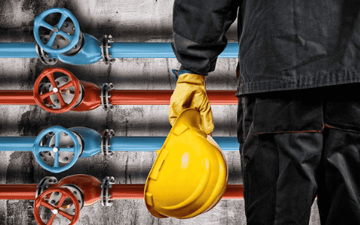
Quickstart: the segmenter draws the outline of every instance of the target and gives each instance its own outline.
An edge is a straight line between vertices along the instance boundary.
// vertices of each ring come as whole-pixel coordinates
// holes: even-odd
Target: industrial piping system
[[[59,60],[65,63],[76,65],[80,65],[91,64],[102,60],[106,63],[111,63],[117,58],[175,58],[172,48],[170,43],[114,43],[113,39],[111,35],[106,35],[99,41],[91,35],[82,33],[78,22],[76,18],[69,10],[62,8],[52,8],[45,11],[36,17],[34,21],[34,36],[37,43],[0,43],[0,58],[39,58],[43,64],[53,65]],[[221,58],[238,58],[238,43],[229,43],[223,52],[218,56]],[[60,12],[61,17],[57,24],[53,26],[46,22],[44,18]],[[44,35],[40,34],[47,33]]]
[[[59,181],[54,177],[46,177],[41,180],[39,184],[0,184],[0,199],[5,200],[35,200],[34,207],[34,215],[38,224],[45,225],[43,224],[51,225],[54,221],[57,213],[69,220],[71,225],[76,224],[79,218],[81,207],[88,206],[100,201],[103,206],[112,206],[113,200],[126,199],[144,199],[144,184],[115,184],[115,179],[112,177],[106,177],[102,182],[93,176],[85,175],[73,175],[64,178]],[[243,199],[243,185],[228,185],[225,193],[222,199]],[[40,215],[41,206],[51,211],[51,218],[45,223]]]
[[[114,151],[154,151],[161,148],[166,138],[167,137],[115,137],[114,130],[105,130],[101,135],[93,129],[82,127],[75,127],[67,129],[60,126],[54,126],[44,130],[36,137],[0,137],[0,151],[29,151],[33,152],[35,158],[41,167],[53,173],[59,173],[65,171],[73,166],[79,158],[86,158],[100,153],[106,156],[111,156]],[[214,137],[214,139],[224,151],[238,151],[240,146],[235,137]]]
[[[48,112],[57,113],[63,113],[70,110],[75,111],[87,111],[95,109],[101,105],[104,110],[109,110],[115,105],[169,105],[173,90],[115,90],[112,83],[103,84],[101,88],[90,82],[80,81],[68,70],[60,68],[46,68],[39,76],[35,82],[33,91],[15,90],[0,90],[0,105],[38,105]],[[210,90],[206,92],[212,105],[236,105],[239,101],[235,96],[235,91],[221,90]],[[66,76],[54,77],[55,73],[61,73]]]
[[[59,60],[65,63],[77,65],[90,64],[102,60],[106,63],[111,63],[117,58],[176,58],[169,43],[114,43],[111,35],[105,35],[99,42],[94,36],[81,33],[79,23],[69,10],[58,8],[54,8],[45,11],[34,20],[34,36],[37,43],[0,43],[0,58],[39,58],[43,64],[53,65]],[[112,84],[104,84],[101,89],[91,83],[78,81],[76,77],[68,71],[58,68],[45,69],[35,82],[34,91],[0,91],[0,104],[24,105],[34,105],[38,104],[47,111],[55,113],[62,113],[70,110],[77,111],[85,111],[94,109],[102,105],[106,111],[114,105],[168,105],[172,91],[115,91]],[[80,209],[84,206],[88,206],[100,201],[105,206],[110,206],[115,199],[137,199],[144,198],[144,184],[128,185],[115,184],[114,177],[107,177],[101,182],[92,176],[84,175],[75,175],[64,178],[58,182],[55,177],[46,177],[38,185],[34,184],[0,185],[0,199],[14,199],[35,200],[34,209],[35,218],[38,224],[53,224],[57,213],[69,220],[70,224],[74,224],[79,220]],[[38,137],[0,137],[0,150],[7,151],[32,151],[38,163],[45,169],[55,173],[63,172],[74,165],[78,158],[84,158],[100,153],[110,156],[113,151],[152,151],[160,148],[166,137],[114,137],[113,130],[105,130],[102,135],[89,128],[77,127],[66,129],[58,126],[45,129]],[[237,104],[234,91],[207,91],[211,104]],[[216,141],[223,150],[232,150],[237,151],[239,146],[236,139],[231,137],[214,137]],[[222,199],[236,199],[243,198],[243,185],[229,185]],[[238,44],[230,43],[219,57],[226,58],[236,58],[238,54]],[[45,18],[59,12],[61,17],[55,27],[46,22]],[[39,211],[41,207],[48,209],[52,214],[49,220],[45,223],[41,217]],[[43,158],[49,156],[54,159],[52,165],[47,164],[49,160]],[[67,75],[55,78],[54,73],[62,73]],[[47,30],[48,34],[43,35],[42,29]]]

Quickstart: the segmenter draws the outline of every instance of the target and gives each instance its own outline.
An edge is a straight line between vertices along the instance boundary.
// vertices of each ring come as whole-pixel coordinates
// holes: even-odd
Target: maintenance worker
[[[317,0],[297,1],[282,0],[276,1],[218,0],[175,0],[173,11],[174,51],[181,66],[178,72],[177,84],[171,99],[169,118],[171,125],[175,122],[178,114],[185,108],[197,108],[202,114],[202,129],[209,134],[214,130],[212,113],[205,89],[205,78],[210,72],[214,71],[217,57],[224,49],[227,43],[226,32],[235,19],[238,18],[239,62],[240,75],[237,82],[238,112],[237,134],[240,147],[247,224],[269,224],[284,225],[299,224],[308,225],[312,205],[316,195],[320,214],[321,224],[334,225],[360,225],[360,84],[360,1],[333,0],[321,1]]]

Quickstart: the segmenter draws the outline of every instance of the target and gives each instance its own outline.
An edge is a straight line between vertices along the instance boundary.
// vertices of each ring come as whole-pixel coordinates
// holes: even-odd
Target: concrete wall
[[[33,33],[33,22],[35,17],[48,8],[61,7],[69,9],[78,19],[82,31],[98,38],[105,34],[112,34],[117,42],[172,42],[172,1],[164,0],[138,0],[134,1],[116,0],[64,0],[60,1],[50,0],[24,0],[10,1],[0,0],[0,42],[34,42]],[[0,106],[0,136],[37,136],[41,130],[54,125],[60,125],[66,127],[85,126],[100,132],[107,128],[114,129],[117,136],[166,136],[170,128],[168,120],[168,106],[118,106],[108,113],[99,108],[89,112],[70,112],[63,114],[51,114],[36,106]],[[110,66],[101,62],[84,66],[75,66],[59,63],[55,65],[70,70],[81,80],[92,82],[98,85],[108,82],[114,83],[116,89],[136,89],[153,90],[162,89],[173,90],[176,85],[170,70],[179,66],[177,59],[120,59]],[[118,200],[110,209],[97,204],[82,209],[78,224],[246,224],[242,200],[223,200],[211,211],[192,219],[185,220],[153,218],[148,212],[142,200]],[[100,155],[91,158],[79,160],[73,168],[55,176],[60,179],[70,174],[90,174],[101,180],[108,175],[113,175],[119,184],[143,184],[155,158],[155,153],[143,152],[130,153],[118,152],[109,160]],[[37,183],[45,176],[52,174],[44,170],[38,165],[31,152],[0,152],[0,184]],[[0,90],[31,90],[36,77],[46,68],[38,59],[0,59]],[[0,224],[8,225],[17,224],[36,224],[33,215],[33,201],[2,200],[0,204]],[[207,89],[221,89],[236,90],[235,77],[236,59],[219,59],[216,70],[207,81]],[[215,125],[214,136],[236,136],[236,114],[237,106],[213,106]],[[234,184],[242,183],[239,152],[227,152],[226,157],[228,161],[230,174],[229,183]],[[228,33],[229,41],[236,41],[236,29],[233,25]],[[318,214],[314,208],[310,224],[319,224]],[[66,220],[57,219],[54,224],[60,224]]]

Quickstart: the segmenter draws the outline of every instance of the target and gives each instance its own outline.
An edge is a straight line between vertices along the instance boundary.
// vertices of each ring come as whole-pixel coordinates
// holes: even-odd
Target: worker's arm
[[[182,65],[177,74],[177,84],[171,99],[169,113],[169,121],[173,126],[179,114],[186,108],[194,108],[200,110],[201,122],[201,127],[204,132],[211,134],[214,128],[213,117],[209,101],[206,93],[205,84],[205,77],[207,73],[213,71],[215,67],[217,57],[224,49],[227,43],[226,32],[235,19],[239,2],[238,0],[175,0],[173,16],[174,43],[171,44],[178,60]]]
[[[174,41],[172,44],[173,49],[176,56],[181,65],[180,71],[185,70],[191,71],[192,73],[206,75],[214,70],[218,55],[226,48],[227,40],[225,33],[236,18],[238,6],[241,4],[242,0],[175,0],[173,11],[173,21]]]

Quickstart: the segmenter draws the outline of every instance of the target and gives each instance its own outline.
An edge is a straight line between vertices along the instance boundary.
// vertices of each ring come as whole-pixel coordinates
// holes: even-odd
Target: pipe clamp
[[[101,153],[106,156],[112,156],[113,154],[114,153],[109,150],[110,146],[111,148],[110,139],[115,136],[115,132],[111,129],[105,129],[101,136]]]
[[[109,101],[109,100],[111,96],[109,93],[110,90],[114,90],[114,85],[111,83],[106,83],[102,85],[100,99],[101,97],[101,104],[104,110],[107,111],[113,108],[113,106]]]
[[[115,43],[114,42],[112,35],[105,35],[101,38],[100,43],[101,41],[100,49],[101,47],[101,54],[103,61],[107,64],[111,63],[115,61],[115,58],[112,58],[112,56],[109,52],[109,48],[111,48],[111,43]]]
[[[114,177],[110,176],[112,177],[107,176],[103,181],[101,187],[102,188],[100,197],[101,201],[101,204],[104,206],[111,206],[113,202],[114,201],[110,200],[111,196],[109,193],[109,188],[112,188],[112,184],[115,184],[115,180]]]

